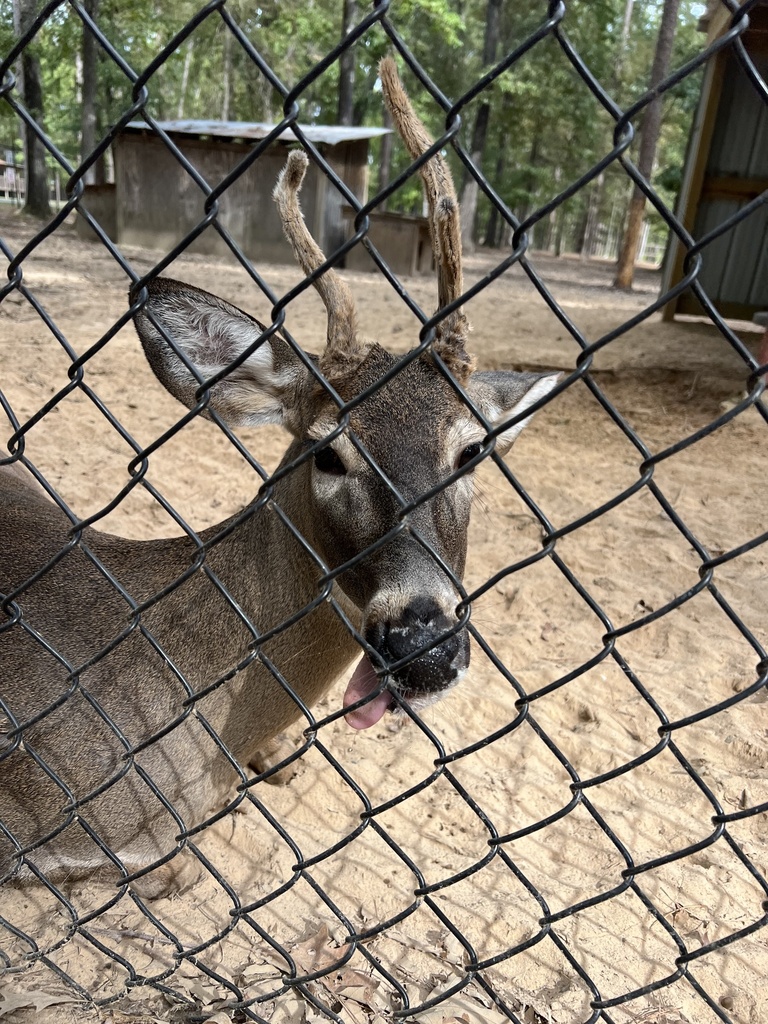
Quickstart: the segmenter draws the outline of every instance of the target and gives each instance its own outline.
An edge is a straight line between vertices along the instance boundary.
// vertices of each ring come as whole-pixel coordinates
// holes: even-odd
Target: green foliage
[[[569,185],[612,148],[614,121],[576,72],[551,32],[505,71],[484,93],[462,109],[461,142],[468,148],[479,105],[489,104],[489,127],[482,162],[484,174],[516,215],[524,219]],[[156,118],[221,118],[227,81],[230,120],[275,122],[283,116],[283,98],[233,37],[219,12],[213,10],[149,77],[147,111]],[[568,0],[566,17],[559,29],[614,102],[624,109],[646,91],[663,0],[636,0],[627,38],[621,38],[627,0]],[[201,0],[101,0],[96,20],[115,51],[134,73],[126,74],[105,50],[100,52],[97,106],[101,134],[126,113],[133,102],[133,83],[202,9]],[[447,96],[458,100],[485,71],[483,52],[488,0],[393,0],[389,18],[438,88]],[[286,88],[293,88],[337,45],[342,33],[342,0],[228,0],[227,11],[247,40]],[[69,4],[61,4],[35,38],[43,80],[46,131],[72,164],[78,164],[81,102],[80,58],[83,24]],[[698,75],[687,78],[666,96],[655,183],[668,203],[674,203],[700,80]],[[381,125],[383,116],[376,66],[391,44],[377,23],[355,45],[355,118],[358,124]],[[500,58],[522,44],[546,20],[547,2],[503,3],[496,49]],[[553,231],[559,231],[561,244],[574,247],[583,237],[591,190],[585,187],[557,214],[537,224],[534,240],[551,245]],[[300,94],[301,120],[307,123],[334,123],[338,99],[338,63],[334,63]],[[702,38],[695,28],[704,4],[683,0],[674,65],[684,64],[701,48]],[[626,202],[629,190],[626,175],[612,167],[599,184],[599,219],[606,224]],[[440,107],[405,68],[404,77],[417,110],[433,133],[444,131],[445,117]],[[414,212],[421,209],[420,185],[413,179],[395,196],[392,207]],[[0,0],[0,46],[6,54],[14,40],[11,0]],[[18,128],[7,104],[0,104],[0,133],[9,142]],[[482,239],[492,213],[489,204],[481,198],[476,223]],[[394,146],[392,178],[408,163],[402,147]],[[458,183],[465,174],[452,149],[448,149]],[[373,145],[371,183],[375,188],[378,148]],[[371,8],[359,0],[358,20]]]

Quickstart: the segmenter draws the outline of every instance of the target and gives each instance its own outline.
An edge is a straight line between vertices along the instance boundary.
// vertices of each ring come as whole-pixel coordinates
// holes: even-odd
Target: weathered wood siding
[[[86,185],[83,199],[81,204],[97,222],[110,240],[117,242],[116,200],[116,192],[114,183],[101,185]],[[78,215],[76,219],[76,230],[79,237],[89,241],[97,241],[97,236],[88,223],[82,216]]]
[[[117,236],[121,243],[170,250],[206,219],[205,193],[160,139],[148,132],[123,133],[115,142],[115,163],[117,206]],[[251,260],[269,262],[294,262],[284,235],[271,194],[289,149],[278,142],[263,152],[219,197],[216,219]],[[301,202],[305,220],[320,245],[329,253],[345,239],[341,208],[344,199],[311,162],[301,193]],[[213,189],[235,170],[254,148],[252,144],[174,135],[173,142],[203,180]],[[367,177],[367,140],[319,148],[357,197],[364,200]],[[230,250],[213,225],[208,225],[189,246],[189,251],[208,254],[222,254]]]
[[[369,238],[392,271],[401,277],[421,273],[431,273],[434,266],[428,222],[427,218],[407,216],[387,212],[370,214]],[[363,244],[359,243],[347,254],[345,266],[356,271],[378,272],[378,268]],[[347,238],[354,234],[354,212],[349,206],[342,210],[345,220]]]

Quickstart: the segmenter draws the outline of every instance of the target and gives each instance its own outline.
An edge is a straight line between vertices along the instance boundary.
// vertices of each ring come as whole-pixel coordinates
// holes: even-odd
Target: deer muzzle
[[[344,694],[344,706],[348,707],[365,699],[366,703],[348,713],[345,720],[354,728],[367,728],[377,723],[387,710],[400,708],[395,693],[406,700],[415,709],[423,708],[438,699],[461,678],[469,664],[469,639],[466,629],[455,631],[456,617],[450,618],[434,599],[418,597],[408,603],[398,617],[375,620],[368,623],[365,630],[365,638],[384,663],[384,668],[375,668],[367,655],[358,665]]]

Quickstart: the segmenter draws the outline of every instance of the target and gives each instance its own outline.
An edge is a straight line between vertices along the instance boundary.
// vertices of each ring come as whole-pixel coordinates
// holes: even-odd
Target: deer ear
[[[466,391],[480,411],[495,429],[513,417],[520,414],[552,390],[560,377],[561,373],[520,373],[509,371],[474,372],[466,387]],[[505,454],[525,426],[532,420],[532,414],[497,435],[495,450],[500,454]]]
[[[215,411],[230,425],[251,425],[280,424],[295,432],[294,418],[300,391],[308,372],[284,339],[273,336],[257,344],[265,329],[263,325],[236,307],[209,293],[189,285],[166,278],[157,278],[148,284],[149,301],[135,316],[135,325],[151,368],[166,389],[189,408],[194,407],[200,385],[173,347],[177,348],[204,381],[218,373],[252,346],[256,346],[243,362],[212,387],[209,408]]]

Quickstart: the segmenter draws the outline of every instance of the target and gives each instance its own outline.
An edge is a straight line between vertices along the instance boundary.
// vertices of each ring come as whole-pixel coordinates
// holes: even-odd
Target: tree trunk
[[[625,0],[625,6],[624,15],[619,47],[614,66],[613,84],[614,88],[618,88],[621,83],[624,62],[627,52],[634,4],[634,0]]]
[[[577,226],[573,235],[572,242],[572,252],[577,253],[582,259],[584,254],[589,216],[589,205],[588,201],[576,220]]]
[[[223,66],[223,80],[222,97],[221,120],[227,122],[230,118],[232,70],[232,34],[228,26],[224,23]]]
[[[561,255],[557,248],[561,245],[563,223],[565,215],[562,204],[551,211],[545,222],[538,222],[547,226],[541,248],[557,256]],[[559,185],[562,175],[561,167],[555,167],[553,176],[555,193],[559,191]]]
[[[82,93],[80,158],[82,163],[98,144],[98,111],[97,106],[98,84],[98,48],[95,38],[89,30],[83,25],[81,56],[82,60]],[[99,184],[105,182],[105,173],[103,157],[88,169],[84,180],[86,184]],[[85,0],[84,7],[87,14],[96,21],[98,14],[100,0]]]
[[[474,252],[474,227],[476,216],[479,187],[474,177],[468,175],[462,194],[460,206],[460,218],[462,246],[465,252]],[[477,166],[481,166],[486,142],[490,108],[489,103],[483,103],[479,109],[474,128],[471,151],[472,162]]]
[[[491,207],[484,239],[484,245],[490,247],[498,247],[502,219],[495,202]],[[507,154],[507,147],[506,143],[509,135],[505,132],[498,151],[494,177],[494,185],[498,192],[498,187],[504,176]]]
[[[645,196],[636,184],[632,194],[614,282],[615,289],[631,290],[634,272],[634,266],[642,225],[645,202]],[[652,93],[668,73],[676,30],[680,0],[665,0],[661,20],[649,88]],[[650,181],[661,123],[663,98],[657,94],[646,108],[643,118],[637,168],[644,179]]]
[[[343,51],[339,59],[339,85],[337,118],[339,125],[350,126],[354,124],[354,101],[355,55],[351,47]],[[344,0],[343,14],[342,39],[346,38],[356,21],[356,0]]]
[[[509,95],[505,94],[502,100],[501,121],[501,128],[498,141],[497,156],[493,180],[494,188],[499,191],[505,176],[511,132],[506,128],[510,115],[511,103]],[[501,240],[500,236],[505,223],[496,205],[492,204],[486,228],[483,245],[490,247],[499,247]]]
[[[461,236],[463,249],[468,253],[474,250],[474,229],[476,217],[479,186],[472,176],[466,172],[462,189],[460,204]],[[486,68],[495,62],[500,31],[501,13],[503,0],[487,0],[483,55],[483,63]],[[490,111],[490,102],[486,98],[479,108],[473,131],[471,150],[471,160],[476,167],[481,167],[486,142]]]
[[[558,207],[555,213],[557,217],[556,225],[553,225],[554,229],[554,255],[560,258],[563,248],[563,243],[566,227],[566,214],[562,207]]]
[[[538,180],[535,171],[538,166],[542,127],[540,120],[535,131],[528,157],[527,163],[528,171],[527,180],[525,188],[528,195],[520,220],[523,221],[529,217],[535,208],[538,188]]]
[[[183,119],[185,112],[185,107],[194,47],[194,36],[187,41],[182,74],[178,105],[176,115],[178,119]],[[225,29],[229,34],[229,28]]]
[[[583,260],[590,259],[593,254],[596,236],[600,221],[600,211],[605,183],[605,172],[602,172],[592,184],[589,195],[585,235],[580,255]]]
[[[45,160],[45,150],[34,131],[25,123],[22,130],[24,139],[26,200],[23,212],[41,219],[48,219],[51,214],[48,192],[48,178]],[[29,44],[21,55],[19,80],[20,93],[24,105],[39,127],[43,128],[43,101],[39,61]],[[36,0],[14,0],[14,26],[16,35],[21,36],[28,30],[36,15]]]

